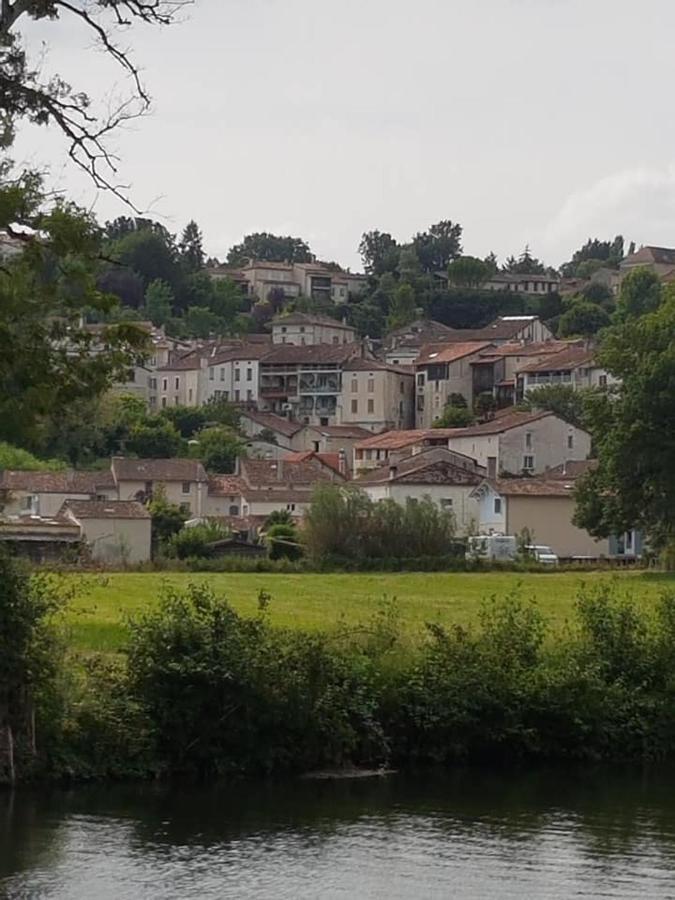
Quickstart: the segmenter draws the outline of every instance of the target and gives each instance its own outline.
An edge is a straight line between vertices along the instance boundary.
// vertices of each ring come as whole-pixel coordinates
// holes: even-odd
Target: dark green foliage
[[[561,268],[561,274],[566,277],[588,277],[588,263],[595,263],[596,267],[605,266],[611,268],[617,268],[624,257],[624,241],[623,236],[619,235],[612,241],[601,241],[597,239],[589,239],[579,250],[574,253],[570,262],[564,264]]]
[[[264,531],[275,525],[293,525],[294,521],[291,512],[287,510],[275,510],[266,518],[264,525]]]
[[[444,220],[431,226],[427,232],[418,233],[413,239],[412,244],[417,256],[421,269],[428,274],[443,272],[447,269],[449,264],[462,253],[462,226],[449,220]]]
[[[617,315],[620,320],[626,320],[638,317],[657,310],[663,301],[663,287],[657,274],[646,268],[640,267],[629,272],[622,282],[617,308]]]
[[[152,518],[152,539],[155,552],[181,530],[187,518],[187,513],[178,505],[170,503],[162,487],[154,491],[153,497],[149,499],[148,508]]]
[[[306,513],[303,529],[303,539],[312,558],[318,560],[334,558],[353,560],[385,558],[395,556],[408,557],[417,556],[444,556],[449,553],[454,535],[454,517],[427,499],[417,502],[409,499],[404,506],[390,500],[375,502],[356,487],[344,487],[331,484],[316,487],[310,508]]]
[[[450,404],[446,405],[440,416],[433,423],[433,428],[459,428],[468,426],[473,423],[475,418],[473,412],[467,408],[465,400],[464,406],[459,406]]]
[[[560,338],[575,337],[591,338],[612,322],[609,313],[600,306],[594,303],[578,299],[573,302],[561,316],[559,320],[557,333]]]
[[[194,558],[207,558],[212,556],[212,543],[231,537],[228,529],[216,523],[209,522],[182,528],[179,532],[172,535],[165,543],[164,547],[167,556],[171,558],[183,559]]]
[[[276,560],[284,558],[291,560],[295,560],[300,559],[303,555],[303,548],[300,542],[300,537],[297,528],[292,524],[281,522],[267,527],[265,539],[269,549],[269,559]]]
[[[480,288],[489,278],[492,273],[488,264],[479,259],[469,256],[464,256],[452,261],[448,267],[448,276],[450,283],[456,287],[473,289]]]
[[[507,273],[520,275],[537,274],[545,274],[546,268],[540,260],[532,256],[529,246],[527,244],[523,251],[517,259],[512,256],[507,259],[503,269]]]
[[[126,445],[129,452],[143,458],[170,458],[181,456],[184,452],[184,443],[178,430],[169,422],[164,422],[156,418],[149,421],[135,424],[131,427]]]
[[[518,405],[522,408],[529,410],[548,410],[567,422],[579,428],[585,428],[585,411],[590,391],[576,390],[570,385],[562,384],[558,385],[552,384],[550,385],[541,385],[528,391],[526,398]]]
[[[201,460],[208,471],[216,473],[229,474],[234,472],[237,458],[244,453],[245,445],[238,435],[232,429],[225,426],[214,426],[203,429],[195,435],[195,443],[190,446],[190,455]]]
[[[395,271],[398,265],[400,247],[389,233],[373,230],[362,235],[358,250],[363,262],[366,273],[379,277],[386,273],[391,273]]]
[[[248,261],[287,262],[305,263],[312,261],[312,254],[309,246],[303,239],[287,236],[283,237],[267,233],[255,233],[246,236],[241,243],[232,247],[228,252],[227,261],[229,265],[238,266],[244,266]]]

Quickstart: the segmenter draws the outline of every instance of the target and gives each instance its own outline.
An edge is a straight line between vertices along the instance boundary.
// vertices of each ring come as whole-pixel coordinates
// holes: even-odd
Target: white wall
[[[402,505],[410,498],[420,501],[428,497],[437,505],[445,510],[449,509],[454,513],[458,535],[476,531],[478,526],[479,510],[477,501],[471,498],[470,494],[474,489],[475,485],[409,484],[399,484],[394,482],[374,485],[363,484],[358,486],[375,501],[390,499]],[[451,505],[447,505],[442,501],[451,501]]]
[[[89,545],[94,559],[111,563],[132,563],[145,562],[151,558],[151,518],[141,519],[84,519],[80,520],[84,538]]]

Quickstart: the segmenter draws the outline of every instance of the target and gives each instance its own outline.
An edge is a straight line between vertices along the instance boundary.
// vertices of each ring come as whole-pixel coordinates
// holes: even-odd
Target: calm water
[[[416,898],[519,898],[640,898],[644,900],[675,898],[675,773],[585,772],[494,774],[465,771],[451,775],[332,782],[302,781],[277,785],[240,785],[235,788],[195,789],[114,788],[0,795],[0,897],[99,900],[223,898]]]

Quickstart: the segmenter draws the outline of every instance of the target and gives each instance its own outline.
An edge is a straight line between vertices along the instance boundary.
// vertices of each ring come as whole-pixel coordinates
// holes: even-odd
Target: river
[[[294,898],[385,898],[389,900],[424,900],[430,898],[495,898],[499,900],[547,900],[551,898],[640,898],[644,900],[675,898],[675,773],[561,769],[520,773],[465,770],[445,774],[330,781],[312,780],[213,787],[126,787],[24,790],[0,795],[0,898],[57,898],[63,900],[208,900],[219,898]]]

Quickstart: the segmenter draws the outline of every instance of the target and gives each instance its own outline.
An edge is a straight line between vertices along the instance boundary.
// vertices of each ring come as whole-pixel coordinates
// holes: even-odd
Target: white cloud
[[[542,244],[545,257],[564,260],[589,237],[607,239],[622,233],[627,241],[634,240],[639,244],[675,246],[675,162],[663,168],[640,167],[629,169],[604,177],[586,189],[572,193],[544,230]]]

